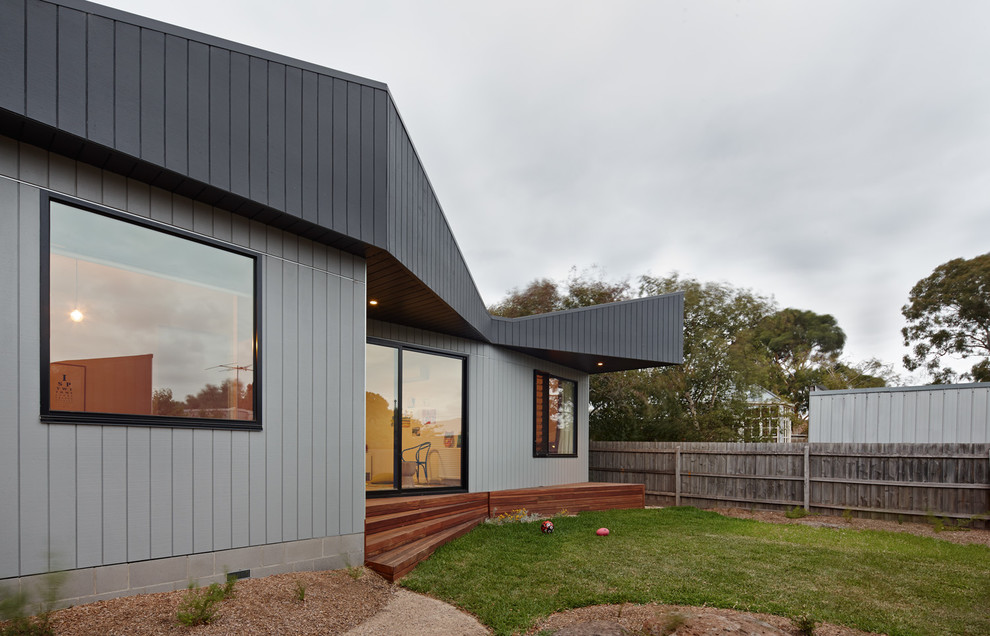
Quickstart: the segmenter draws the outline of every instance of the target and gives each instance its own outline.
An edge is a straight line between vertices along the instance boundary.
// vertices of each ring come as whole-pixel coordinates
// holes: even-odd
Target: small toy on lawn
[[[599,536],[608,536],[610,531],[606,528],[602,527],[597,530],[596,533]]]
[[[541,525],[541,531],[546,534],[552,533],[554,529],[553,523],[549,520],[545,520]]]

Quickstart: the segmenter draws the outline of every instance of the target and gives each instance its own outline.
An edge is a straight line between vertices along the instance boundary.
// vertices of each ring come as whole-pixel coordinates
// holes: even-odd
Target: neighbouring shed
[[[990,383],[967,384],[814,391],[810,394],[809,442],[864,443],[990,443]]]

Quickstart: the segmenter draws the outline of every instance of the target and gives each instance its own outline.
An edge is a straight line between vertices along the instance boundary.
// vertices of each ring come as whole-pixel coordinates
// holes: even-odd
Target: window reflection
[[[458,486],[461,482],[461,450],[463,446],[462,415],[462,376],[463,360],[413,351],[403,351],[402,428],[402,447],[403,487],[409,488],[447,486]]]
[[[366,448],[365,469],[367,490],[412,489],[462,486],[462,463],[464,444],[463,411],[463,359],[384,345],[368,344],[366,351]],[[400,472],[395,475],[396,465]],[[395,425],[399,427],[398,438]]]
[[[537,372],[535,376],[535,395],[534,456],[576,456],[576,382]]]
[[[365,467],[366,485],[368,490],[380,490],[394,488],[394,466],[395,412],[398,396],[398,349],[368,343],[366,351],[366,446]]]
[[[50,210],[50,317],[49,322],[50,410],[254,421],[254,258],[53,201]]]

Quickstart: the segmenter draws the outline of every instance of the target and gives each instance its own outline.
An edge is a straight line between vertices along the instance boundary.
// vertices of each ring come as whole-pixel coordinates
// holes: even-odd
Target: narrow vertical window
[[[541,372],[535,372],[534,408],[534,456],[539,457],[561,456],[572,457],[577,455],[576,420],[576,382]]]
[[[50,420],[75,416],[101,422],[156,423],[165,418],[194,425],[196,421],[227,421],[240,424],[258,424],[256,378],[255,257],[232,250],[52,200],[49,207],[47,340],[44,355],[49,370],[41,407]]]

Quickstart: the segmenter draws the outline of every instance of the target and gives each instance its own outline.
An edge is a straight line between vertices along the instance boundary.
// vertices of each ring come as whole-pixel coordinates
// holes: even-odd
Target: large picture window
[[[203,426],[259,426],[257,380],[256,257],[227,248],[51,199],[48,219],[47,281],[42,303],[48,306],[41,353],[48,370],[43,376],[42,412],[49,422],[58,420]]]
[[[576,382],[537,371],[535,377],[534,457],[573,457],[577,455],[576,423]]]

